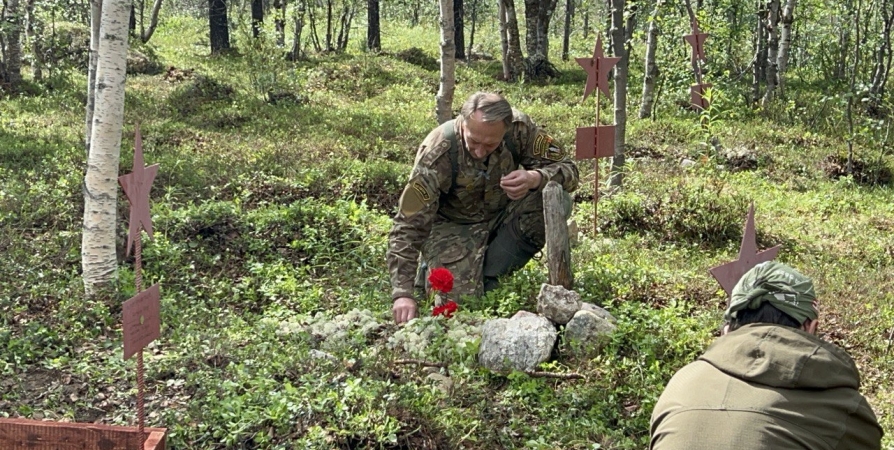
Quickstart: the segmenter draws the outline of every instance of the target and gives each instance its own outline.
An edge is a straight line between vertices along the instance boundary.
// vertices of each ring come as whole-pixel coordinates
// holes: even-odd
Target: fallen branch
[[[582,375],[577,373],[557,373],[553,372],[533,371],[527,371],[526,374],[531,377],[538,378],[548,378],[569,380],[574,379],[582,379],[586,378]]]
[[[447,368],[448,367],[447,363],[424,361],[425,360],[409,359],[394,360],[394,364],[400,364],[404,365],[413,364],[425,367]]]

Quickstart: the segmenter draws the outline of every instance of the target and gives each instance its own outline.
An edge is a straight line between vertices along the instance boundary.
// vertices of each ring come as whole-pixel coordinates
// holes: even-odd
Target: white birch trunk
[[[780,4],[779,0],[770,0],[768,3],[768,31],[766,67],[766,80],[767,84],[765,92],[761,102],[763,107],[768,106],[774,98],[776,93],[775,91],[778,84],[778,64],[777,60],[779,48],[779,10]]]
[[[786,70],[791,48],[794,16],[794,11],[797,5],[797,0],[786,0],[780,20],[780,27],[779,49],[777,59],[777,68],[779,85],[778,88],[780,92],[784,93],[785,79],[784,75]]]
[[[455,56],[453,0],[439,0],[440,8],[440,19],[441,37],[440,80],[439,89],[436,98],[436,114],[438,123],[443,123],[453,118],[452,107],[455,85]]]
[[[128,44],[128,26],[131,0],[103,0],[96,73],[95,108],[92,127],[91,146],[83,188],[85,201],[82,243],[82,267],[85,292],[88,297],[97,295],[113,281],[117,275],[116,242],[117,182],[124,109],[126,59]]]
[[[92,133],[93,119],[95,104],[96,69],[98,58],[98,54],[102,6],[102,0],[90,0],[91,12],[91,33],[88,69],[86,115],[85,121],[86,125],[85,130],[85,143],[86,157],[89,158]]]
[[[656,54],[659,32],[657,21],[661,5],[661,1],[657,1],[650,20],[647,36],[644,79],[643,84],[642,99],[638,117],[641,119],[651,117],[654,103],[655,91],[655,86],[659,75],[659,71],[656,60]]]

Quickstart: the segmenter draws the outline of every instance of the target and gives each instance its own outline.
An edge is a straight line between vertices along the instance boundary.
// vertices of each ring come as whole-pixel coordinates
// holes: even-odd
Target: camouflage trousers
[[[517,247],[518,253],[528,256],[524,262],[543,248],[546,239],[544,221],[542,192],[531,192],[522,199],[510,202],[504,210],[490,221],[470,224],[455,223],[439,217],[434,223],[428,239],[423,243],[415,287],[428,291],[427,277],[429,268],[445,267],[454,275],[454,286],[448,297],[457,300],[466,295],[480,295],[485,291],[484,278],[494,279],[512,272],[524,265],[508,261],[513,256],[497,250],[491,244],[498,240],[504,250],[509,245]],[[572,198],[566,191],[563,195],[566,218],[570,216]],[[436,302],[440,304],[444,300],[437,297]]]

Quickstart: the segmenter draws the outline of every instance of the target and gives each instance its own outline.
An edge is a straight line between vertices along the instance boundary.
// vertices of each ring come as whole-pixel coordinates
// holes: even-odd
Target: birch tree
[[[873,107],[878,108],[885,90],[885,86],[890,74],[892,66],[892,39],[891,35],[894,30],[894,1],[890,0],[884,0],[881,19],[883,23],[879,45],[875,53],[875,59],[869,92],[871,96],[870,102]]]
[[[524,63],[521,48],[517,17],[514,0],[500,0],[500,16],[502,33],[505,38],[505,44],[503,51],[504,79],[511,82],[519,80],[524,71]]]
[[[85,125],[85,147],[86,157],[89,158],[90,153],[95,103],[96,72],[99,50],[100,29],[102,10],[102,0],[90,0],[90,25],[91,29],[87,81],[87,95]]]
[[[436,114],[438,123],[443,123],[453,118],[452,107],[455,85],[455,57],[453,0],[439,0],[440,12],[440,28],[441,34],[440,47],[441,51],[440,66],[440,80],[439,89],[436,98]]]
[[[766,69],[766,80],[767,86],[761,102],[763,107],[768,106],[775,96],[775,91],[778,84],[778,78],[779,72],[778,68],[779,36],[779,18],[780,0],[770,0],[767,5],[767,36]]]
[[[141,42],[146,43],[151,39],[157,27],[159,14],[162,4],[162,0],[155,0],[150,15],[150,22],[147,30],[144,25],[142,6],[141,2],[140,23],[140,38]]]
[[[0,84],[4,83],[10,85],[14,90],[22,80],[21,71],[21,65],[22,61],[21,52],[21,39],[22,27],[21,14],[19,4],[19,0],[6,0],[0,22],[6,22],[0,24],[0,51],[2,51],[2,58],[0,58]]]
[[[613,55],[621,58],[615,67],[614,88],[615,147],[612,162],[610,178],[610,186],[619,187],[623,184],[623,170],[625,163],[626,135],[627,110],[626,106],[627,100],[627,89],[629,69],[629,48],[628,43],[634,30],[636,17],[635,10],[629,12],[625,21],[626,0],[611,0],[611,43]]]
[[[792,39],[794,16],[794,11],[797,5],[798,0],[786,0],[780,19],[780,27],[779,47],[777,59],[777,68],[780,94],[784,94],[785,82],[785,72],[787,68],[792,43]]]
[[[99,296],[110,287],[117,274],[116,241],[117,181],[124,108],[126,59],[128,43],[129,0],[103,0],[98,47],[98,60],[96,70],[95,107],[87,168],[83,186],[84,192],[84,213],[82,243],[82,267],[85,292],[88,297]]]
[[[647,34],[644,77],[641,103],[638,116],[641,119],[651,117],[655,100],[655,88],[659,75],[659,71],[656,54],[659,36],[658,19],[663,0],[658,0],[650,17]]]

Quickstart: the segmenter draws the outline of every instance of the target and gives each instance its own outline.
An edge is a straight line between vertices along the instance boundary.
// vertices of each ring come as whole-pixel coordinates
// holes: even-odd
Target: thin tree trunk
[[[332,42],[332,23],[333,19],[332,8],[332,0],[327,0],[327,17],[326,40],[326,51],[333,51]]]
[[[780,27],[779,50],[777,58],[777,63],[778,79],[779,83],[778,87],[780,95],[784,95],[785,81],[785,74],[788,64],[792,41],[794,15],[794,11],[797,5],[797,0],[786,0],[779,23]]]
[[[42,54],[41,41],[40,36],[36,35],[37,28],[34,24],[38,23],[34,12],[36,0],[27,0],[26,7],[26,14],[25,43],[30,44],[32,56],[31,66],[32,78],[36,81],[41,81],[43,78],[43,68],[44,62]]]
[[[367,49],[373,52],[377,52],[381,50],[380,26],[379,7],[379,0],[367,0],[368,23],[367,34]]]
[[[209,0],[209,15],[210,37],[211,54],[218,54],[227,51],[230,47],[226,0]]]
[[[472,5],[471,18],[470,31],[470,35],[468,47],[467,57],[471,58],[473,54],[474,39],[475,37],[479,5],[478,7],[479,0],[473,0]]]
[[[780,0],[769,0],[767,7],[767,22],[768,26],[767,31],[768,36],[767,43],[766,76],[767,86],[761,102],[765,109],[773,100],[775,96],[775,89],[779,83],[778,78],[778,72],[779,32],[778,26],[779,22],[779,18]]]
[[[626,108],[627,94],[627,86],[629,67],[629,49],[626,44],[628,29],[632,31],[635,25],[635,15],[631,14],[625,24],[624,13],[627,0],[611,0],[611,43],[614,55],[621,58],[615,67],[614,90],[615,152],[612,162],[610,178],[610,185],[614,187],[621,187],[623,183],[623,170],[625,163],[626,130],[627,114]]]
[[[589,32],[589,17],[590,13],[589,11],[589,7],[584,11],[583,18],[583,32],[584,30],[583,37],[585,41],[588,38]]]
[[[288,12],[287,5],[287,0],[274,0],[273,5],[276,12],[274,22],[276,37],[276,45],[279,47],[285,47],[286,29],[286,24]],[[299,9],[302,9],[302,16],[303,14],[303,6]]]
[[[263,23],[264,17],[264,13],[263,0],[251,0],[251,16],[252,36],[257,39],[260,35],[260,34]]]
[[[85,151],[88,158],[90,154],[93,120],[95,104],[96,70],[97,66],[100,35],[100,28],[102,12],[102,0],[90,0],[91,14],[91,30],[90,49],[88,67],[86,115]]]
[[[292,47],[289,53],[289,59],[293,61],[297,60],[301,58],[301,41],[304,24],[305,4],[302,2],[298,4],[295,15],[295,26]]]
[[[162,4],[162,0],[155,0],[153,6],[151,13],[149,28],[147,30],[141,31],[141,40],[143,43],[147,43],[153,35],[157,27],[158,23],[158,17]]]
[[[311,41],[314,45],[314,50],[318,53],[322,51],[322,45],[321,45],[316,26],[316,17],[314,5],[310,4],[307,8],[307,12],[309,16],[309,22],[311,34],[310,35]]]
[[[509,81],[512,79],[511,75],[512,75],[509,62],[509,44],[507,20],[507,11],[504,0],[498,1],[499,30],[501,42],[501,58],[503,73],[503,81]]]
[[[856,95],[856,79],[859,72],[861,52],[860,51],[860,24],[861,16],[860,16],[862,4],[861,0],[857,0],[857,7],[855,11],[855,27],[854,62],[850,78],[850,94],[848,98],[846,113],[846,117],[848,125],[848,134],[847,145],[848,149],[847,166],[847,172],[849,175],[853,174],[853,164],[854,154],[853,143],[855,136],[853,113],[854,96]]]
[[[564,61],[569,61],[569,51],[571,28],[575,5],[574,0],[566,0],[565,11],[565,18],[563,34],[562,59]]]
[[[10,85],[14,91],[22,81],[21,70],[22,57],[21,56],[21,42],[22,26],[21,13],[19,10],[19,0],[6,0],[5,16],[6,26],[4,31],[7,38],[6,43],[5,59],[3,62],[5,65],[5,73],[0,73],[0,81],[4,81]],[[0,33],[1,38],[4,33]]]
[[[443,123],[453,118],[452,107],[455,85],[455,63],[454,26],[453,21],[454,17],[453,0],[439,0],[441,37],[440,80],[439,89],[436,98],[436,116],[439,123]]]
[[[662,0],[657,0],[650,20],[647,35],[644,78],[643,85],[642,100],[638,116],[641,120],[651,116],[655,99],[655,88],[659,74],[659,70],[656,59],[656,53],[659,36],[658,18],[662,4]]]
[[[459,60],[465,60],[466,58],[465,50],[464,27],[464,0],[453,0],[454,28],[454,47],[456,51],[455,58]]]
[[[766,79],[765,75],[766,71],[765,67],[767,59],[766,56],[766,13],[761,7],[759,2],[754,39],[754,47],[755,51],[754,56],[752,89],[752,103],[757,104],[761,98],[761,88],[760,90],[761,81]]]
[[[882,10],[882,19],[884,24],[881,34],[879,47],[876,52],[876,59],[870,87],[871,101],[877,108],[880,103],[885,90],[885,86],[891,69],[892,53],[892,28],[894,28],[894,4],[889,0],[885,0]]]
[[[347,4],[344,8],[339,21],[340,27],[337,43],[336,51],[342,51],[346,49],[348,44],[351,25],[355,11],[353,4]]]
[[[117,276],[116,240],[117,180],[124,112],[128,23],[130,0],[104,0],[102,8],[96,75],[96,101],[92,127],[91,146],[84,183],[84,213],[82,243],[82,267],[85,292],[88,297],[95,297],[107,290]]]

